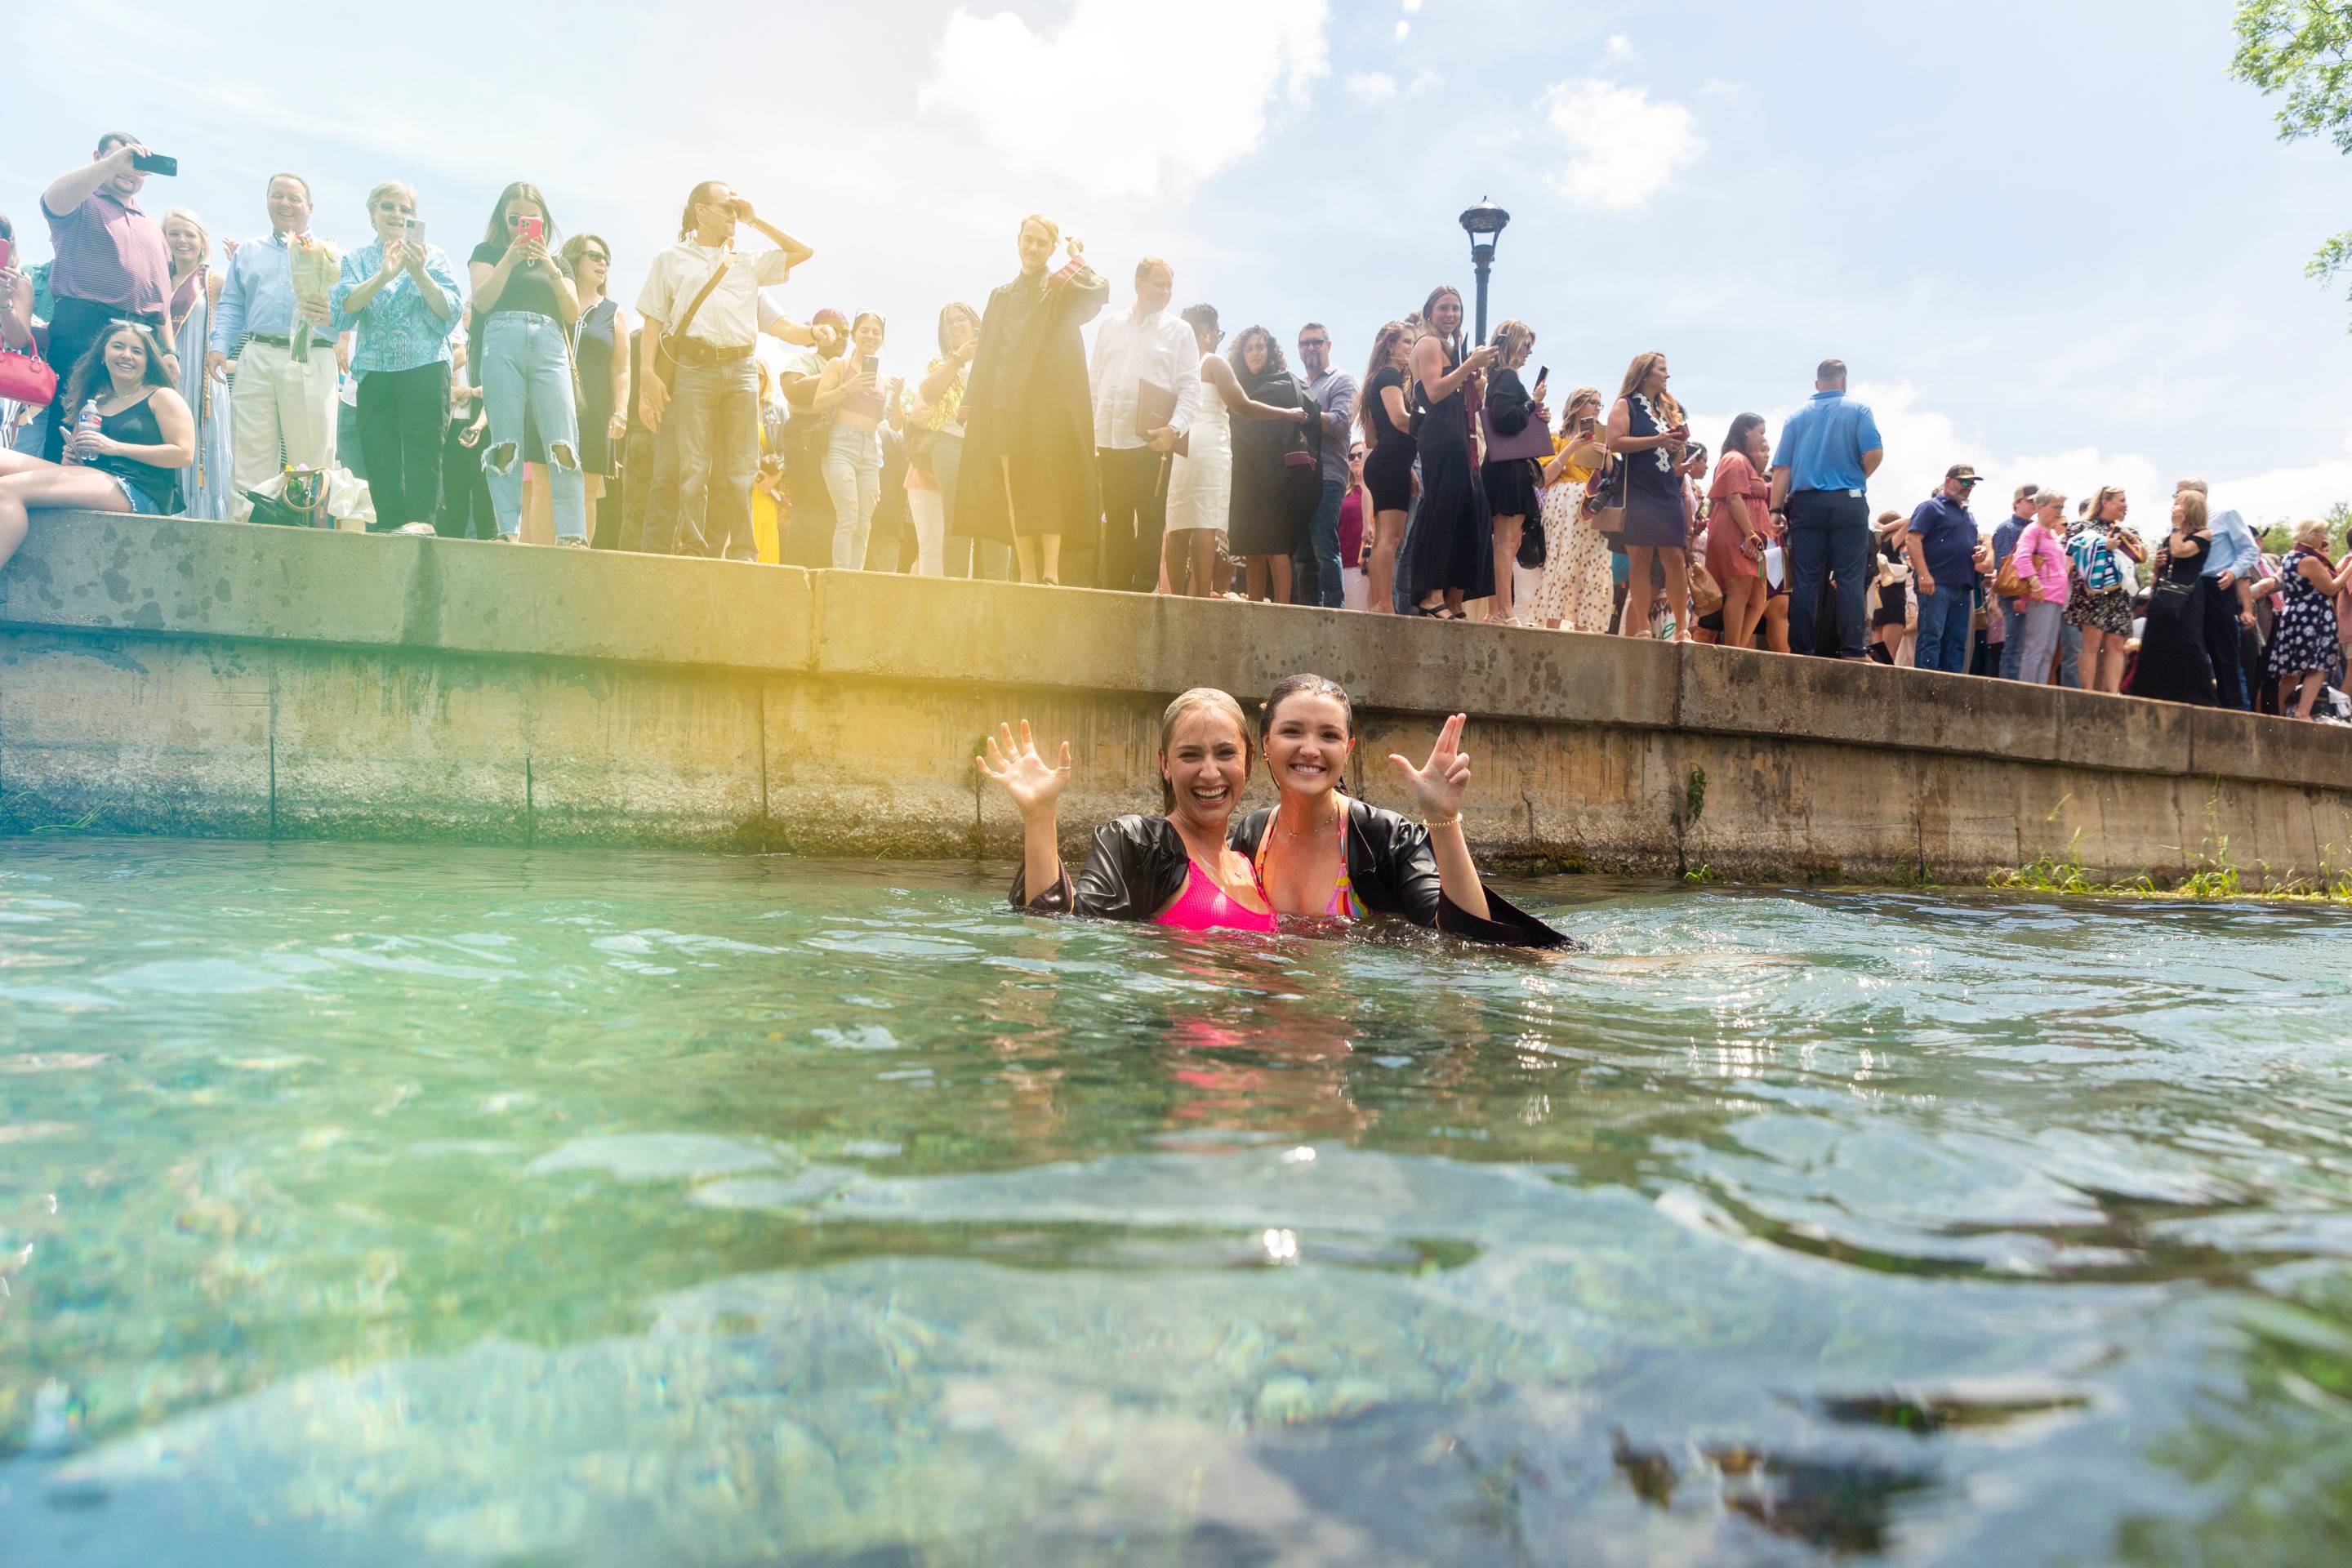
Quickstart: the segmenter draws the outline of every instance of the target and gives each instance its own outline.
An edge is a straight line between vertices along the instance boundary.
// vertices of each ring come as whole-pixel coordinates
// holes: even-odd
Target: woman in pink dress
[[[1706,566],[1725,593],[1723,644],[1729,647],[1750,647],[1764,613],[1769,589],[1761,570],[1764,549],[1779,539],[1769,510],[1769,450],[1764,417],[1747,412],[1732,421],[1709,494],[1712,503],[1708,520]]]

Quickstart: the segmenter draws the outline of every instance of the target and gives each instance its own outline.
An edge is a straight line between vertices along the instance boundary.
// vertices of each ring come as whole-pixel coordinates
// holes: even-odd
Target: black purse
[[[2174,624],[2185,619],[2198,591],[2195,584],[2172,578],[2168,574],[2157,582],[2151,588],[2147,617],[2149,624]]]

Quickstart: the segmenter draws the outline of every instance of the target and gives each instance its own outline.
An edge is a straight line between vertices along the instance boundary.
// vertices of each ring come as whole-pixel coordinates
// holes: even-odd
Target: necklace
[[[1288,829],[1283,825],[1278,809],[1274,817],[1273,826],[1277,835],[1286,840],[1294,841],[1313,837],[1320,833],[1328,824],[1319,824],[1304,830],[1295,832]],[[1336,812],[1326,816],[1336,821]]]

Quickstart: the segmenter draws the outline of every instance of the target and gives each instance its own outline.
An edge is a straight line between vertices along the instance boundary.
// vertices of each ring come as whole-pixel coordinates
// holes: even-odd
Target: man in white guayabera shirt
[[[1173,270],[1164,259],[1147,257],[1135,269],[1136,300],[1129,313],[1107,319],[1097,331],[1089,371],[1104,516],[1096,571],[1097,586],[1150,594],[1158,582],[1171,455],[1193,421],[1201,395],[1198,341],[1189,325],[1167,312],[1173,292]]]

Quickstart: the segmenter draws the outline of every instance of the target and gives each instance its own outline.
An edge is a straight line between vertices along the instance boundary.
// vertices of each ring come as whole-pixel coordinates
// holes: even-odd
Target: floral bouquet
[[[333,246],[305,235],[294,237],[289,247],[292,290],[298,305],[326,305],[340,274],[341,258]],[[289,332],[289,358],[295,363],[308,363],[314,335],[309,321],[297,317]]]

